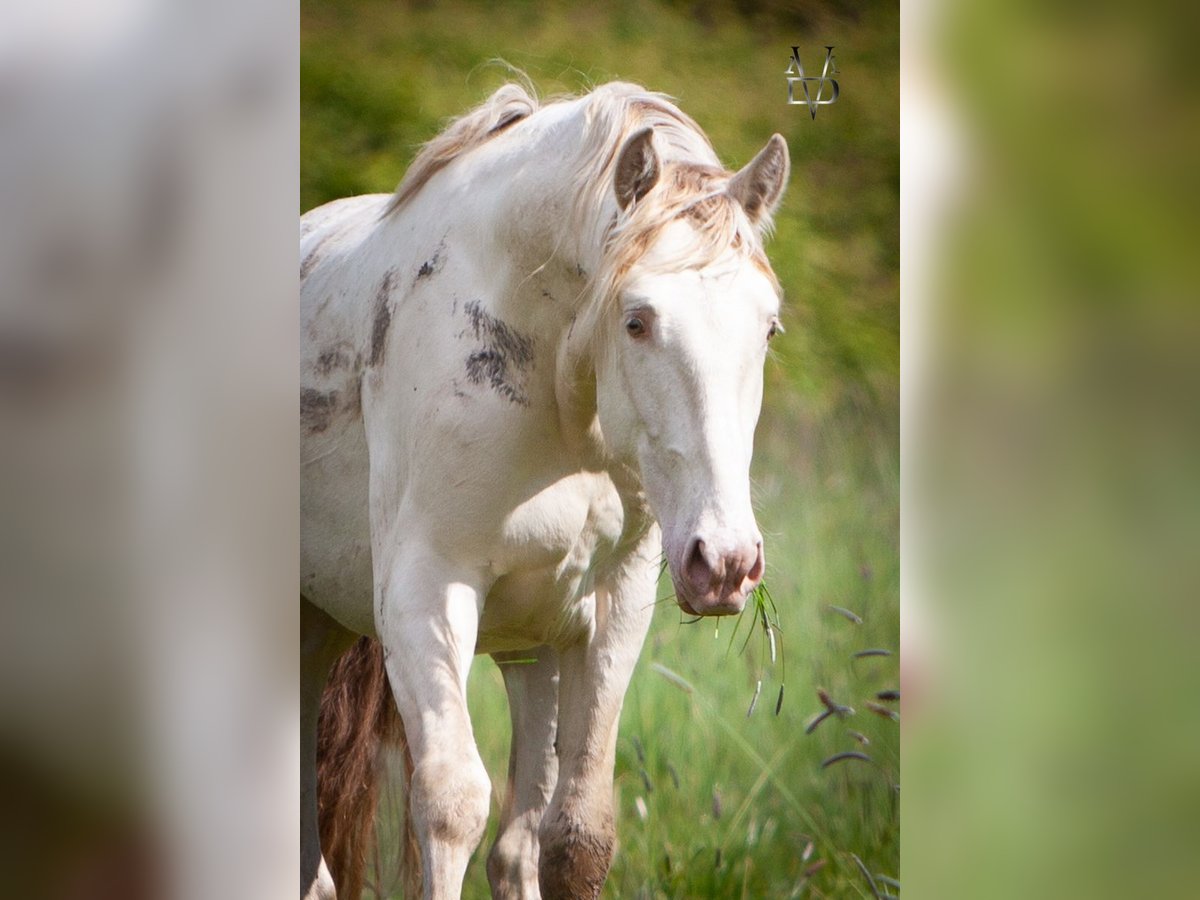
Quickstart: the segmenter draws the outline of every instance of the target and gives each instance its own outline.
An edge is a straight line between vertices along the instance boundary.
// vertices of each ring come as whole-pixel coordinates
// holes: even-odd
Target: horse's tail
[[[368,852],[374,846],[376,813],[386,748],[395,747],[404,751],[406,783],[411,773],[411,757],[407,749],[403,727],[387,679],[381,642],[363,636],[334,664],[322,696],[318,730],[317,759],[320,845],[341,899],[357,900],[362,892]],[[413,842],[405,815],[403,865],[407,877],[413,877]]]

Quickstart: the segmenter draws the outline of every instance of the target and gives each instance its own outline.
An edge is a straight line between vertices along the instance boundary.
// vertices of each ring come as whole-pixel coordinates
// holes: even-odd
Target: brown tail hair
[[[374,844],[376,815],[385,748],[392,746],[404,749],[406,783],[411,773],[411,759],[405,744],[403,727],[387,679],[381,642],[362,636],[333,666],[322,696],[318,729],[317,753],[319,828],[322,851],[341,900],[357,900],[362,892],[368,851]],[[404,855],[406,862],[412,857],[412,843],[405,823]],[[405,864],[406,875],[411,877],[412,867]]]

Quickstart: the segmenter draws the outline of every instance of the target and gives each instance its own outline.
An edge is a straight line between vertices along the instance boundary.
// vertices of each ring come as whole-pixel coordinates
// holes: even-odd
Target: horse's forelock
[[[776,284],[775,278],[763,250],[760,232],[752,225],[738,203],[724,189],[732,173],[704,164],[676,163],[666,166],[659,183],[629,213],[614,220],[606,237],[604,257],[597,283],[597,299],[603,303],[612,303],[629,273],[672,224],[682,220],[691,227],[693,237],[675,258],[662,264],[671,269],[701,268],[732,252],[761,270]]]

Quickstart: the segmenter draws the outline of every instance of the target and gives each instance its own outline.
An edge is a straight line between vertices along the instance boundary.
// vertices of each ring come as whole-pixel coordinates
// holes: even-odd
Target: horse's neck
[[[640,506],[640,480],[635,473],[609,460],[597,418],[593,330],[599,323],[591,313],[593,276],[600,266],[607,224],[617,212],[613,193],[580,183],[580,173],[590,167],[582,147],[586,132],[583,110],[568,110],[566,104],[544,111],[520,152],[496,154],[507,170],[488,172],[480,177],[481,205],[491,224],[488,233],[500,236],[497,246],[508,258],[508,284],[497,300],[515,320],[537,316],[547,348],[554,347],[553,365],[559,432],[582,467],[592,471],[608,470],[631,509]]]
[[[546,107],[534,116],[508,141],[481,148],[482,164],[471,179],[471,189],[478,202],[479,214],[505,254],[511,258],[520,278],[545,265],[547,270],[555,264],[579,281],[600,262],[604,221],[616,208],[601,191],[590,205],[585,198],[596,193],[578,182],[583,165],[586,124],[582,106],[577,102]]]
[[[585,169],[583,142],[587,128],[583,110],[578,103],[563,103],[544,109],[521,130],[478,148],[453,171],[441,194],[427,190],[416,196],[405,229],[415,222],[441,221],[474,253],[472,279],[485,286],[490,313],[551,352],[546,358],[553,366],[560,433],[584,466],[592,471],[609,468],[597,420],[592,335],[583,333],[582,323],[592,321],[585,308],[591,302],[590,279],[600,265],[605,224],[615,213],[616,205],[610,194],[578,184],[580,172]],[[628,492],[639,488],[624,471],[617,476]],[[580,196],[592,198],[594,208],[580,205]]]
[[[543,109],[519,133],[480,148],[458,176],[456,196],[470,198],[451,213],[458,229],[482,250],[478,264],[487,279],[490,307],[501,320],[534,337],[548,351],[552,348],[561,432],[592,463],[598,462],[598,430],[595,425],[595,393],[590,336],[581,334],[576,324],[588,319],[584,309],[590,302],[590,278],[601,261],[604,221],[615,213],[615,205],[600,191],[589,191],[579,184],[579,172],[584,168],[582,143],[586,130],[583,108],[567,103]],[[592,195],[596,209],[580,208],[580,197]]]

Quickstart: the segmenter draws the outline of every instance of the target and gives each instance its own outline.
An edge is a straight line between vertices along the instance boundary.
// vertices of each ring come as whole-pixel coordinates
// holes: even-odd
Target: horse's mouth
[[[764,566],[764,557],[761,540],[755,532],[755,539],[739,543],[725,541],[733,549],[706,550],[706,541],[700,538],[693,538],[681,552],[677,547],[671,558],[671,578],[679,608],[688,615],[706,617],[737,615],[742,612],[751,593],[761,580]]]
[[[676,598],[679,606],[688,615],[700,617],[726,616],[739,614],[745,608],[746,594],[736,594],[713,603],[696,608],[685,598],[677,592]]]

